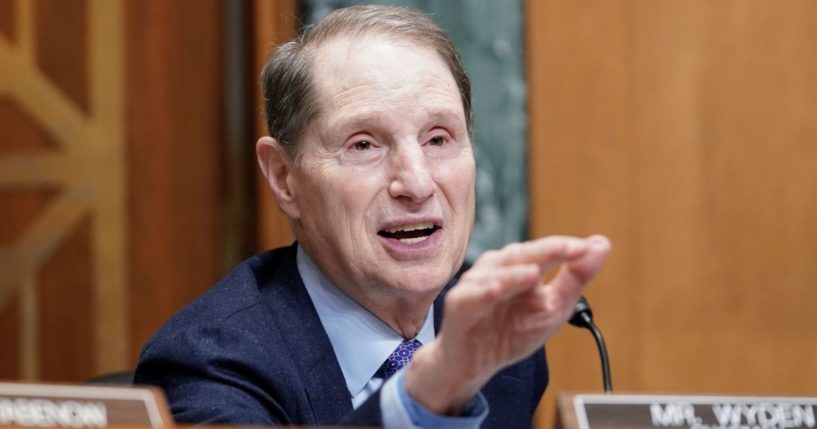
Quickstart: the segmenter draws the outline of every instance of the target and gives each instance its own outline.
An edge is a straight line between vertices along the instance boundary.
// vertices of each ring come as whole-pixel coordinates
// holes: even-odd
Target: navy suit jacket
[[[379,390],[355,410],[334,351],[299,275],[295,261],[296,249],[294,245],[254,256],[241,264],[212,289],[176,314],[145,346],[135,373],[135,383],[160,386],[166,394],[174,417],[178,422],[190,423],[264,425],[337,425],[382,426]],[[498,373],[482,390],[491,407],[483,428],[522,428],[531,426],[532,415],[546,387],[548,376],[544,354],[542,350]],[[435,329],[439,329],[442,293],[435,304]]]

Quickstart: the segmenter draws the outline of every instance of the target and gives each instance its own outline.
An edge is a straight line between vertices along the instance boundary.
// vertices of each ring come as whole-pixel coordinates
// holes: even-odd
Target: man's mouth
[[[421,242],[427,239],[437,230],[440,228],[430,221],[421,223],[399,226],[392,229],[378,231],[378,235],[387,238],[395,239],[405,244],[413,244]]]

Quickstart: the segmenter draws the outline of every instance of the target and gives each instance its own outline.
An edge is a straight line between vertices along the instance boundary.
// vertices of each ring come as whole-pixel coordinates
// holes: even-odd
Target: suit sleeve
[[[231,330],[222,326],[217,328],[189,328],[173,333],[165,331],[158,334],[146,345],[135,373],[134,383],[158,386],[165,392],[176,423],[199,424],[260,425],[265,426],[290,425],[319,425],[328,423],[317,420],[310,401],[326,402],[326,398],[308,398],[291,356],[285,351],[271,347],[268,342],[263,342],[242,330]],[[380,389],[353,411],[350,399],[331,407],[339,412],[331,425],[382,426],[380,403]],[[346,386],[326,386],[327,389],[346,389]]]
[[[281,396],[289,393],[269,384],[269,369],[256,368],[247,362],[259,362],[259,359],[249,358],[246,353],[263,353],[265,348],[241,333],[209,328],[193,328],[171,333],[161,332],[146,345],[135,373],[134,383],[158,386],[165,392],[174,418],[178,423],[266,425],[297,424],[284,410]]]

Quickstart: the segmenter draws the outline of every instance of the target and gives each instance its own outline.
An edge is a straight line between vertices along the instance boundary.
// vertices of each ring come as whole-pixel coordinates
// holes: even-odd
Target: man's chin
[[[413,296],[417,298],[424,298],[430,295],[435,297],[453,277],[456,272],[446,273],[439,272],[435,273],[427,269],[417,268],[400,273],[388,282],[393,290],[398,291],[401,295],[408,296]]]

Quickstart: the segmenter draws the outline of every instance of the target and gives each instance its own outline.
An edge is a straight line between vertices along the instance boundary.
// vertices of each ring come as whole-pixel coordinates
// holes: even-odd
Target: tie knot
[[[410,340],[404,340],[387,359],[383,366],[384,377],[387,379],[409,364],[416,350],[420,348],[423,345],[418,340],[414,339]]]

